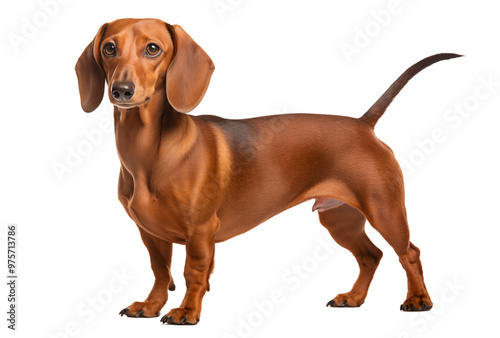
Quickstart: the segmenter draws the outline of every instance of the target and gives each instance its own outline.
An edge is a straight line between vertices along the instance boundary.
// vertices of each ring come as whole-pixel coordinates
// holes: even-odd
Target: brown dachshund
[[[186,114],[197,106],[206,92],[214,67],[212,60],[180,26],[153,19],[122,19],[103,25],[78,60],[76,67],[82,108],[86,113],[95,110],[102,100],[106,81],[109,99],[114,106],[116,143],[121,165],[118,190],[119,199],[128,214],[138,227],[143,241],[149,252],[155,280],[152,290],[144,302],[135,302],[119,313],[131,317],[157,317],[167,300],[168,291],[175,288],[170,271],[172,243],[184,244],[187,251],[184,274],[187,290],[182,304],[165,315],[160,321],[172,324],[195,324],[199,321],[203,296],[209,289],[209,277],[213,270],[215,243],[224,241],[247,231],[286,209],[308,200],[315,199],[313,209],[318,211],[320,221],[336,242],[352,252],[360,267],[359,276],[350,292],[338,295],[326,305],[334,307],[357,307],[363,303],[382,254],[366,235],[364,227],[366,219],[395,250],[408,277],[408,297],[401,306],[402,311],[431,310],[432,304],[424,282],[418,248],[410,242],[404,199],[403,175],[391,149],[376,137],[373,128],[393,99],[413,76],[435,62],[460,56],[455,54],[438,54],[420,61],[404,72],[361,118],[305,114],[288,114],[240,120],[229,120],[214,116],[191,116]]]

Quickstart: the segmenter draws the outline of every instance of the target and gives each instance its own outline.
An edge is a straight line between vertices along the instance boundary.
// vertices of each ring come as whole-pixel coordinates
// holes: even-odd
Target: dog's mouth
[[[147,97],[142,101],[140,102],[122,102],[118,101],[112,102],[113,105],[119,108],[124,109],[129,109],[142,106],[147,103],[148,103],[150,99],[151,98]]]

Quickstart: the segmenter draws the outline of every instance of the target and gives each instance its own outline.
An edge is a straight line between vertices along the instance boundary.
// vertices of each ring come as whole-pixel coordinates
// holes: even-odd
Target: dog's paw
[[[160,312],[164,305],[164,302],[150,301],[144,302],[135,302],[126,308],[120,311],[119,315],[122,316],[124,315],[128,317],[139,318],[149,318],[158,317],[160,314]]]
[[[428,296],[412,296],[405,300],[405,302],[400,306],[400,310],[403,311],[407,312],[412,311],[426,311],[430,310],[433,306],[432,302]]]
[[[361,306],[364,302],[365,298],[365,295],[360,295],[355,293],[349,292],[348,293],[342,294],[337,295],[336,297],[328,302],[326,306],[329,307],[357,307]]]
[[[167,314],[161,318],[161,322],[165,324],[165,323],[175,325],[195,325],[199,322],[200,312],[193,309],[176,308],[173,309]]]

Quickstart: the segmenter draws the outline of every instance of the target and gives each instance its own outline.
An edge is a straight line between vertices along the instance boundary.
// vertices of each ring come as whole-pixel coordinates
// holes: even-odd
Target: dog
[[[121,165],[118,189],[118,197],[126,212],[137,225],[142,239],[149,253],[155,281],[149,296],[142,302],[134,302],[119,313],[131,317],[157,317],[167,300],[169,291],[175,289],[170,270],[173,243],[184,244],[186,248],[185,277],[187,289],[183,302],[160,319],[163,324],[195,324],[199,322],[203,297],[210,288],[209,277],[213,270],[215,244],[246,232],[275,215],[302,202],[314,199],[313,211],[318,211],[320,221],[338,244],[352,252],[359,265],[360,273],[350,292],[338,295],[326,304],[332,307],[357,307],[363,304],[382,253],[369,239],[364,230],[366,219],[395,250],[408,278],[408,296],[399,309],[405,311],[422,311],[431,309],[433,305],[424,282],[419,250],[410,240],[404,200],[404,185],[402,172],[390,148],[374,135],[374,126],[394,98],[412,77],[435,62],[462,56],[455,54],[437,54],[424,59],[412,66],[399,77],[361,118],[312,114],[287,114],[238,120],[225,119],[214,116],[193,116],[187,115],[202,101],[215,67],[209,56],[179,25],[171,25],[156,19],[121,19],[103,25],[77,61],[76,70],[82,107],[85,112],[93,112],[102,101],[106,82],[108,97],[114,107],[116,145]]]

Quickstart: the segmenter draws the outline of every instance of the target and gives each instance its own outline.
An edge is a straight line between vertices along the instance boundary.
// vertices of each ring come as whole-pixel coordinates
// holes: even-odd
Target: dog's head
[[[215,68],[211,59],[197,43],[178,25],[170,25],[158,19],[122,19],[102,25],[93,41],[88,45],[78,60],[75,69],[77,74],[82,107],[85,112],[91,112],[97,108],[101,102],[104,94],[104,82],[108,82],[108,95],[112,104],[120,108],[129,108],[138,107],[148,103],[155,93],[163,93],[172,107],[179,112],[188,112],[194,109],[201,101],[208,87],[212,73]]]

